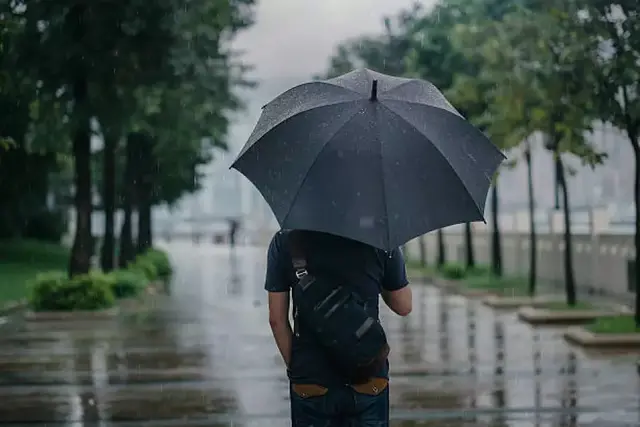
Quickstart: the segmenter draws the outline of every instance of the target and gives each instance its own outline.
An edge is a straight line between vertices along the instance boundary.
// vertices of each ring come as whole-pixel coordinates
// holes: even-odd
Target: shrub
[[[152,262],[156,268],[157,274],[159,278],[163,279],[167,279],[171,276],[173,272],[171,264],[168,256],[165,252],[158,249],[152,248],[147,251],[143,254],[141,256]]]
[[[143,255],[137,257],[133,262],[129,264],[128,269],[131,271],[141,273],[145,276],[148,281],[154,281],[159,277],[157,268],[156,267],[152,260]]]
[[[114,295],[117,299],[133,297],[138,295],[145,287],[148,283],[146,276],[141,271],[131,270],[115,270],[108,274],[112,291]]]
[[[446,263],[441,269],[441,273],[444,278],[452,280],[458,280],[464,278],[466,275],[466,269],[463,265],[456,263]]]
[[[109,277],[101,273],[92,273],[78,276],[69,280],[64,273],[52,272],[40,274],[31,284],[32,290],[30,301],[33,311],[64,311],[99,310],[112,307],[115,301]]]

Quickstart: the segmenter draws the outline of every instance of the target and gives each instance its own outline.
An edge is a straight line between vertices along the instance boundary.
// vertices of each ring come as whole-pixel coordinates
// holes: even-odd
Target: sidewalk
[[[59,426],[75,422],[95,426],[287,426],[289,415],[286,377],[266,321],[266,296],[262,289],[264,254],[258,249],[238,248],[235,257],[223,249],[206,246],[177,245],[169,247],[178,267],[174,294],[153,311],[124,315],[118,322],[88,324],[50,323],[36,327],[14,322],[10,328],[0,327],[0,420],[6,423]],[[538,331],[516,321],[514,314],[498,314],[477,302],[453,295],[446,295],[429,286],[415,286],[415,311],[407,318],[398,318],[383,309],[383,318],[392,348],[392,426],[416,426],[415,421],[439,420],[438,426],[538,425],[552,427],[575,418],[580,425],[622,425],[626,422],[637,422],[639,392],[634,356],[601,357],[573,351],[564,343],[558,330],[546,329]]]

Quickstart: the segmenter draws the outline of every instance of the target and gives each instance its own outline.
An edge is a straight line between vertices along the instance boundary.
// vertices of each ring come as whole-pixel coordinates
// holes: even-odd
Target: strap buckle
[[[295,274],[297,278],[297,279],[301,279],[306,276],[308,275],[308,273],[306,269],[303,268],[301,269],[296,270]]]

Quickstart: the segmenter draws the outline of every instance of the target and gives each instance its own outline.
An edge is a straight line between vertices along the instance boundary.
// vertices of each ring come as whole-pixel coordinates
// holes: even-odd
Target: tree
[[[59,105],[38,93],[36,83],[26,71],[19,43],[25,34],[26,22],[12,12],[5,3],[0,8],[1,17],[0,22],[0,198],[3,202],[0,206],[0,237],[18,237],[29,235],[33,237],[44,228],[60,232],[64,218],[48,210],[47,197],[50,187],[51,175],[59,170],[62,165],[56,152],[64,150],[66,143],[59,141],[61,126],[57,123],[61,118]],[[40,115],[45,116],[37,123],[33,123]],[[48,234],[46,238],[55,240],[55,236]],[[38,224],[39,231],[34,229],[34,224]]]
[[[71,141],[71,152],[74,163],[74,179],[76,218],[76,228],[69,270],[70,275],[88,272],[93,248],[91,232],[92,195],[91,152],[90,139],[93,132],[92,119],[95,115],[100,93],[100,83],[112,81],[109,77],[126,62],[121,59],[129,55],[125,42],[133,42],[138,35],[134,24],[148,7],[147,1],[132,0],[114,5],[102,2],[90,5],[72,0],[53,2],[42,0],[25,1],[19,0],[5,3],[3,12],[12,16],[24,25],[15,47],[20,53],[17,63],[37,86],[39,103],[45,100],[47,105],[58,105],[65,120],[61,121],[68,136],[65,140]],[[166,8],[168,0],[162,0],[153,4]],[[170,14],[163,14],[162,19],[168,22],[172,19]],[[156,41],[160,41],[162,33],[158,31]]]
[[[525,131],[525,138],[533,129],[547,134],[547,148],[552,152],[562,192],[562,202],[564,222],[564,253],[565,287],[568,306],[576,304],[576,293],[572,258],[571,215],[565,165],[562,154],[569,153],[577,156],[586,164],[594,166],[604,160],[604,155],[594,150],[585,139],[585,133],[590,130],[595,116],[592,107],[592,80],[589,74],[589,64],[592,60],[591,50],[586,33],[576,30],[575,23],[579,18],[579,11],[569,3],[551,1],[546,4],[546,9],[543,13],[522,7],[504,18],[501,41],[496,50],[512,56],[507,62],[514,66],[509,71],[520,79],[515,86],[520,94],[523,87],[522,82],[529,82],[528,96],[515,98],[522,106],[512,108],[523,113],[518,122],[528,121],[528,125],[520,127]],[[530,147],[526,145],[525,156],[530,162]],[[513,96],[507,106],[503,111],[507,111],[513,106]]]
[[[101,187],[102,203],[105,225],[100,257],[102,269],[109,272],[114,266],[114,231],[117,193],[116,178],[116,158],[119,144],[131,123],[137,104],[133,95],[138,87],[151,85],[169,77],[166,72],[171,50],[174,46],[176,37],[168,17],[174,13],[175,4],[169,1],[162,1],[151,4],[134,1],[119,3],[120,7],[111,12],[118,17],[120,25],[116,25],[105,42],[106,52],[113,52],[109,62],[113,67],[112,73],[101,73],[100,78],[93,80],[92,89],[95,94],[94,111],[99,121],[101,134],[103,138]]]
[[[474,84],[472,79],[479,69],[478,65],[467,57],[458,49],[454,45],[452,38],[453,33],[452,29],[459,24],[466,23],[469,18],[474,19],[478,17],[479,9],[469,9],[465,3],[457,0],[440,1],[432,10],[413,20],[409,35],[410,41],[407,59],[411,75],[430,81],[448,96],[459,111],[466,117],[471,119],[482,114],[485,104],[480,97],[475,97],[473,104],[469,98],[455,98],[461,92],[457,90],[452,90],[456,83],[460,86],[464,86],[470,83]],[[466,260],[467,268],[471,269],[475,267],[475,260],[471,224],[465,223],[464,228]],[[442,265],[446,260],[443,230],[437,230],[439,251],[438,264]],[[468,8],[472,13],[464,13]],[[486,7],[483,2],[482,7]]]
[[[636,250],[635,265],[640,266],[640,89],[638,85],[640,78],[640,14],[637,1],[629,0],[604,1],[600,0],[587,3],[579,22],[581,29],[591,37],[595,60],[590,66],[595,75],[594,93],[599,119],[609,122],[624,132],[633,150],[635,161],[635,182],[634,186],[635,208],[635,233],[634,242]],[[635,323],[640,327],[640,274],[636,274],[634,288],[636,293],[635,308]]]
[[[454,74],[452,70],[460,73],[464,69],[465,59],[463,55],[451,45],[451,31],[459,18],[455,8],[450,7],[450,2],[441,2],[428,12],[420,14],[414,18],[408,32],[409,44],[406,56],[406,61],[409,75],[415,77],[428,80],[441,90],[445,91],[452,87]],[[446,262],[446,248],[443,230],[439,228],[436,232],[438,249],[437,262],[438,267],[442,267]],[[470,225],[465,225],[465,233],[468,265],[474,265]]]
[[[499,125],[501,118],[497,111],[500,107],[493,95],[496,90],[492,89],[501,82],[496,81],[492,69],[483,62],[483,66],[474,78],[462,77],[456,78],[453,86],[449,91],[458,101],[468,105],[477,105],[481,103],[487,103],[484,113],[471,118],[472,122],[482,129],[497,147],[505,151],[511,149],[516,143],[509,132]],[[501,277],[503,272],[502,261],[501,236],[499,222],[499,194],[498,190],[499,172],[493,178],[490,197],[491,221],[491,269],[494,276]],[[473,39],[469,38],[470,33],[466,30],[470,27],[466,25],[457,27],[453,37],[455,45],[469,60],[480,62],[477,48],[482,46],[474,46],[475,34]],[[465,239],[467,243],[467,252],[468,268],[473,268],[473,255],[471,231],[471,226],[465,226]]]
[[[330,59],[328,69],[318,78],[331,78],[348,72],[360,67],[366,67],[382,73],[398,76],[406,75],[408,71],[406,60],[410,47],[409,31],[422,8],[417,2],[411,9],[401,11],[396,15],[391,17],[387,16],[383,18],[384,30],[382,34],[371,36],[362,36],[347,40],[339,45]]]
[[[107,81],[99,82],[102,93],[99,115],[105,146],[103,152],[103,204],[105,216],[105,235],[101,256],[103,268],[113,266],[114,218],[119,191],[124,215],[121,233],[119,265],[124,266],[135,256],[134,246],[139,253],[152,245],[151,209],[154,204],[173,203],[186,192],[197,190],[194,167],[210,160],[203,138],[212,141],[211,146],[223,146],[227,123],[226,113],[240,105],[231,91],[246,68],[235,60],[227,45],[235,31],[251,24],[253,0],[231,0],[223,2],[192,1],[186,6],[181,2],[166,0],[148,10],[129,14],[137,19],[127,31],[136,33],[135,39],[119,38],[122,64]],[[138,243],[133,243],[132,214],[138,208]],[[118,164],[126,178],[116,183]],[[126,141],[126,150],[117,150],[120,139]]]
[[[513,150],[524,143],[524,154],[528,170],[528,186],[530,221],[530,252],[529,291],[532,296],[535,292],[536,276],[536,239],[534,219],[534,200],[530,150],[528,136],[537,130],[532,127],[529,119],[530,109],[537,105],[538,99],[531,80],[518,71],[519,52],[510,48],[515,42],[512,38],[519,35],[525,40],[530,34],[514,32],[515,28],[510,25],[511,19],[507,13],[499,23],[482,17],[476,18],[473,23],[455,26],[453,44],[469,60],[482,65],[475,77],[458,78],[452,90],[457,98],[468,104],[477,105],[485,101],[487,105],[482,114],[473,118],[475,124],[482,128],[497,146],[509,153],[510,161],[502,167],[514,165],[518,155],[518,150]],[[493,274],[497,276],[502,275],[502,257],[499,221],[498,179],[500,175],[495,175],[491,198],[492,224],[492,250],[491,261]]]
[[[216,148],[226,149],[226,139],[229,122],[229,113],[243,106],[232,90],[238,85],[252,85],[244,77],[247,67],[239,61],[229,46],[234,34],[252,24],[252,0],[229,0],[225,2],[198,1],[174,12],[174,25],[173,30],[177,37],[169,65],[173,78],[140,91],[139,99],[146,101],[136,124],[144,135],[138,152],[141,168],[138,169],[136,199],[138,210],[138,251],[143,251],[151,245],[151,207],[159,202],[174,203],[184,192],[195,191],[199,185],[197,166],[211,160],[212,150]]]

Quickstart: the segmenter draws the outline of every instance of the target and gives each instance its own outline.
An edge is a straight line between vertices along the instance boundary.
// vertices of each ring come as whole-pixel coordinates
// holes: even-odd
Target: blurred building
[[[631,145],[621,132],[609,125],[597,124],[588,139],[598,151],[606,152],[608,156],[603,165],[592,168],[582,165],[580,160],[570,155],[562,155],[569,170],[570,203],[574,209],[579,210],[591,206],[606,206],[616,212],[621,212],[633,205],[634,159]],[[537,209],[548,210],[553,208],[555,200],[553,188],[555,177],[553,158],[550,152],[544,148],[542,134],[532,136],[533,153],[532,160]],[[500,197],[503,210],[517,210],[527,206],[527,172],[524,160],[518,151],[509,154],[510,160],[518,161],[515,168],[503,171],[500,180]]]

